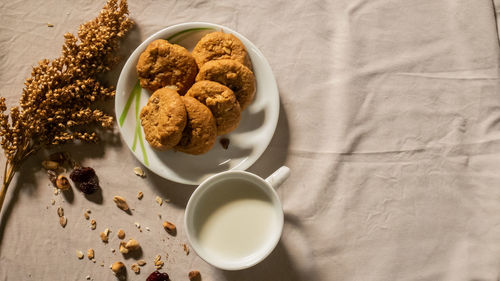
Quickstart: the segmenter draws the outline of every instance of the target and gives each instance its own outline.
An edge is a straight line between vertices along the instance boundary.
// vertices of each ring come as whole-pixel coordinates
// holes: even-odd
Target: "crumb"
[[[137,195],[137,197],[140,201],[143,197],[143,192],[141,191],[139,191]]]
[[[159,196],[156,196],[155,201],[161,206],[163,203],[162,197],[161,199]]]
[[[221,146],[226,150],[228,149],[230,142],[231,141],[227,138],[221,138],[219,142],[220,142]]]
[[[47,26],[50,27],[54,27],[54,25],[50,23],[47,23]]]
[[[133,169],[135,174],[140,177],[145,177],[145,172],[141,169],[143,168],[137,167],[136,167]]]

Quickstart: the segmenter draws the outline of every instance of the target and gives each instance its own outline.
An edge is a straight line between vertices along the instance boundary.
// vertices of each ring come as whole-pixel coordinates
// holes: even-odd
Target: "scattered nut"
[[[91,229],[94,230],[96,229],[96,222],[93,218],[90,222],[91,226]]]
[[[94,250],[91,248],[89,248],[87,253],[88,259],[92,260],[94,257]]]
[[[64,152],[62,151],[60,152],[56,152],[49,155],[49,160],[56,162],[61,165],[62,165],[70,159],[70,156],[68,152]]]
[[[185,253],[187,254],[185,255],[189,255],[190,251],[187,245],[185,244],[183,244],[183,248]]]
[[[83,254],[80,250],[76,250],[76,255],[78,258],[79,259],[83,259],[84,255]]]
[[[46,160],[48,161],[42,161],[42,166],[47,170],[57,170],[59,166],[60,165],[57,162],[53,161]]]
[[[139,266],[143,266],[146,265],[146,261],[142,260],[140,260],[137,262]]]
[[[124,211],[128,211],[129,209],[129,207],[126,201],[123,197],[119,196],[114,196],[113,200],[117,206],[119,208]]]
[[[166,221],[164,221],[163,224],[164,229],[169,233],[172,235],[175,235],[176,233],[176,227],[173,223]]]
[[[154,264],[156,268],[157,269],[161,269],[163,267],[164,263],[165,262],[161,261],[161,255],[157,255],[154,260]]]
[[[134,170],[134,172],[137,176],[144,177],[145,177],[145,172],[141,169],[143,168],[137,167],[136,167],[132,170]]]
[[[91,210],[90,209],[86,209],[86,213],[90,214],[91,212]]]
[[[161,206],[163,203],[162,197],[161,199],[159,196],[156,196],[155,201]]]
[[[57,188],[61,189],[62,190],[66,190],[70,188],[70,184],[68,179],[63,175],[62,174],[58,176],[56,180],[56,184]]]
[[[54,186],[56,186],[57,177],[57,173],[55,171],[51,170],[47,170],[47,174],[49,178],[49,179]]]
[[[117,237],[120,239],[124,239],[125,237],[125,232],[121,229],[119,229],[117,233]]]
[[[136,250],[140,248],[140,245],[138,241],[134,239],[130,239],[126,244],[125,247],[129,250]]]
[[[67,222],[67,221],[66,217],[62,216],[63,217],[60,217],[59,221],[61,226],[64,228],[66,226]]]
[[[101,232],[100,235],[100,239],[101,237],[102,242],[107,243],[108,243],[108,237],[106,233],[105,232]]]
[[[47,23],[47,27],[54,27],[54,25],[50,23]],[[90,279],[90,278],[91,277],[87,278]]]
[[[137,197],[140,201],[143,197],[143,192],[141,191],[139,191],[137,195]]]
[[[60,217],[64,216],[64,211],[62,207],[58,207],[57,212],[58,216]]]
[[[126,266],[121,262],[120,261],[113,263],[113,265],[111,267],[112,271],[116,274],[120,273],[124,268]]]
[[[190,281],[196,281],[201,280],[201,276],[199,271],[195,270],[191,271],[190,271],[188,275]]]
[[[84,212],[84,218],[87,220],[89,220],[90,216],[89,216],[88,212]]]
[[[126,242],[123,241],[121,242],[120,243],[119,249],[120,253],[125,254],[126,254],[130,251],[126,248]]]
[[[140,266],[139,268],[138,264],[135,263],[131,265],[131,269],[135,274],[139,274],[140,272]]]

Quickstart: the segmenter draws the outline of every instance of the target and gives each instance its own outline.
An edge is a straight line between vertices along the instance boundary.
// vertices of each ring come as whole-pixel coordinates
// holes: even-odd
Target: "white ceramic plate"
[[[279,113],[279,95],[277,85],[273,74],[268,62],[258,48],[247,39],[238,33],[226,27],[215,24],[199,22],[191,22],[170,26],[154,34],[137,47],[124,65],[117,84],[115,103],[115,109],[120,131],[125,142],[132,152],[144,165],[155,173],[169,180],[185,184],[195,185],[200,183],[206,178],[214,174],[229,170],[245,170],[253,164],[263,153],[271,140],[277,124]],[[146,104],[151,93],[147,90],[140,88],[136,71],[136,64],[140,55],[151,41],[158,39],[166,39],[173,43],[181,45],[191,51],[202,36],[217,30],[222,30],[227,33],[232,33],[241,40],[247,49],[251,59],[257,83],[257,90],[253,103],[244,110],[239,127],[228,135],[224,136],[230,140],[229,148],[225,151],[219,142],[219,136],[212,150],[205,154],[196,156],[174,151],[157,151],[150,147],[145,139],[138,115],[141,109]]]

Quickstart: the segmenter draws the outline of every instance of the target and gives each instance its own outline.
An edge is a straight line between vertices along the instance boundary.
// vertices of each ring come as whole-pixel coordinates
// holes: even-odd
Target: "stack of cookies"
[[[241,118],[241,113],[253,100],[255,93],[255,77],[251,69],[251,63],[246,49],[241,41],[233,35],[222,32],[214,32],[206,35],[197,43],[192,54],[185,48],[161,39],[151,42],[140,56],[137,66],[137,71],[141,86],[153,92],[146,105],[141,111],[140,116],[146,139],[153,148],[160,150],[166,150],[170,149],[196,155],[208,152],[214,144],[217,136],[229,133],[238,126]]]

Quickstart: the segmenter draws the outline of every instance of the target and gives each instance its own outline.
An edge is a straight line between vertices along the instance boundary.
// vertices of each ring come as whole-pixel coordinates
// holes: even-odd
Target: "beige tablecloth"
[[[172,24],[191,21],[208,21],[233,28],[251,40],[267,57],[278,81],[282,107],[278,127],[269,148],[249,170],[265,177],[284,163],[292,169],[292,176],[279,190],[285,213],[284,233],[276,250],[262,263],[248,270],[228,272],[212,268],[193,253],[185,255],[182,244],[187,242],[182,224],[184,208],[193,188],[169,182],[149,172],[144,180],[131,171],[138,163],[118,135],[99,146],[66,147],[78,159],[97,170],[102,185],[102,198],[87,199],[75,190],[72,194],[55,196],[40,162],[45,156],[41,153],[32,158],[24,167],[9,190],[8,201],[1,214],[0,280],[84,280],[88,274],[93,280],[115,280],[108,265],[120,259],[129,267],[136,259],[125,259],[111,248],[117,249],[116,231],[120,228],[141,242],[146,265],[138,276],[128,269],[128,280],[144,280],[153,269],[153,257],[159,253],[165,261],[164,269],[175,280],[187,280],[187,271],[200,269],[204,280],[315,280],[498,280],[500,276],[500,128],[499,49],[495,3],[491,0],[424,0],[242,1],[130,1],[130,12],[137,25],[126,39],[122,52],[126,57],[143,40],[156,31]],[[12,106],[17,101],[31,66],[41,58],[58,56],[65,31],[75,32],[79,24],[94,17],[103,5],[103,1],[13,1],[0,1],[0,92]],[[131,217],[116,209],[111,199],[116,193],[128,198],[135,211]],[[157,213],[179,225],[179,234],[172,238],[161,227]],[[95,249],[96,263],[75,258],[75,249],[86,252],[89,247]],[[56,210],[61,205],[69,220],[65,229],[60,228]],[[92,232],[82,214],[88,207],[98,228]],[[98,237],[104,228],[111,228],[110,244],[104,245]],[[160,207],[154,201],[156,194],[172,200]],[[108,78],[115,84],[121,65]],[[139,190],[145,192],[142,201],[134,199]],[[134,222],[141,223],[142,233],[135,227]]]

